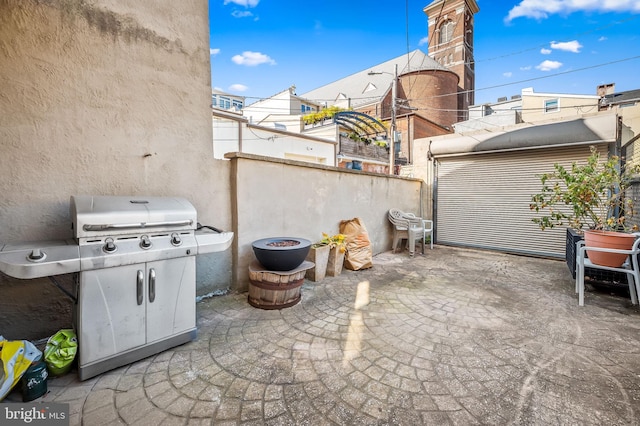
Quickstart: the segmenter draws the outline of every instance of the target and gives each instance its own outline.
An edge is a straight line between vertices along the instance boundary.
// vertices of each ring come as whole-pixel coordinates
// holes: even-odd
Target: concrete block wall
[[[234,259],[234,291],[240,292],[248,290],[248,266],[255,259],[251,242],[262,238],[277,237],[300,237],[315,242],[322,238],[322,233],[338,234],[340,221],[360,217],[364,223],[375,254],[391,249],[392,229],[387,217],[388,210],[393,207],[422,216],[421,208],[423,181],[419,179],[397,177],[361,171],[347,170],[300,162],[235,153],[226,155],[232,162],[232,192],[234,196],[232,214],[236,236],[233,247]]]

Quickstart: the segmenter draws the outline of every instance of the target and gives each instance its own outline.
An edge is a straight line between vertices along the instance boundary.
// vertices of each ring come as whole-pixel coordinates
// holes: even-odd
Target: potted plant
[[[336,276],[340,275],[342,270],[345,256],[346,248],[345,235],[341,234],[338,234],[331,236],[323,232],[323,238],[320,242],[327,244],[330,248],[329,258],[328,261],[326,275],[331,276]]]
[[[585,245],[623,249],[630,249],[635,239],[629,232],[637,230],[637,226],[630,226],[625,218],[632,215],[632,200],[625,197],[625,191],[630,185],[632,176],[640,170],[638,166],[630,167],[621,173],[620,160],[618,156],[609,156],[605,161],[601,161],[599,152],[592,145],[590,154],[585,164],[573,163],[570,169],[556,163],[553,172],[540,175],[542,186],[541,192],[532,196],[530,209],[543,214],[532,219],[542,230],[562,225],[567,225],[584,235]],[[627,255],[617,255],[617,259],[604,259],[610,253],[587,251],[590,260],[596,264],[617,267],[625,261]]]
[[[305,277],[310,280],[316,282],[322,281],[326,275],[327,267],[331,248],[327,242],[320,241],[311,245],[310,251],[307,256],[306,260],[313,262],[315,266],[307,270]]]

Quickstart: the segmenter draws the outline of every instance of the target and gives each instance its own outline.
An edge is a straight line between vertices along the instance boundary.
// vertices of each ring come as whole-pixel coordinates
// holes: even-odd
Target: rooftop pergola
[[[351,130],[360,135],[379,135],[380,133],[384,133],[386,139],[388,139],[388,134],[386,126],[381,122],[372,116],[360,112],[350,111],[339,111],[334,116],[334,122]]]

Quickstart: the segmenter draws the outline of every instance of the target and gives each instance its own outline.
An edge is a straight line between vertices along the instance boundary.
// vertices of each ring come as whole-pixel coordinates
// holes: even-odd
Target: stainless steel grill
[[[80,379],[84,380],[111,369],[140,359],[192,340],[196,335],[195,312],[195,255],[226,250],[232,242],[233,232],[217,232],[198,227],[196,210],[190,202],[182,198],[155,197],[72,196],[70,206],[74,239],[70,240],[0,245],[0,271],[17,278],[28,279],[77,272],[74,323],[79,342],[78,367]]]

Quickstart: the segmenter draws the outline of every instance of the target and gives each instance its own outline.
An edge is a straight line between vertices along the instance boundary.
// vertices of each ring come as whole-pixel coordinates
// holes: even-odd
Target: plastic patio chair
[[[429,237],[430,241],[430,249],[433,249],[433,221],[428,219],[422,219],[424,231],[423,232],[423,240],[426,241],[427,236]]]
[[[397,250],[398,244],[403,239],[407,239],[409,247],[410,256],[413,257],[415,252],[415,245],[416,241],[421,241],[422,247],[422,254],[424,254],[424,228],[425,230],[423,219],[412,214],[405,213],[398,209],[393,208],[388,211],[388,218],[393,226],[393,237],[392,248],[395,254]]]
[[[430,249],[433,249],[433,221],[428,219],[422,219],[423,225],[423,239],[425,242],[428,235],[430,239]],[[416,217],[413,213],[404,213],[404,214],[413,218],[417,218]],[[423,253],[424,255],[424,250]]]
[[[636,239],[631,250],[625,250],[596,247],[586,247],[584,240],[576,242],[576,271],[575,292],[579,294],[578,306],[584,306],[584,287],[585,267],[626,273],[631,301],[633,305],[638,305],[638,294],[640,294],[640,271],[638,259],[640,252],[640,233],[634,233]],[[586,250],[593,251],[627,254],[627,259],[621,267],[613,267],[594,264],[586,256]]]

